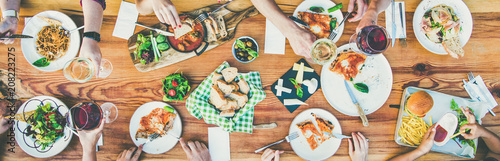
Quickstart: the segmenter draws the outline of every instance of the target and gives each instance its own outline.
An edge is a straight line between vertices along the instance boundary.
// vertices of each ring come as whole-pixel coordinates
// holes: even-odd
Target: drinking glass
[[[311,49],[311,56],[314,62],[320,65],[324,65],[333,60],[337,57],[337,47],[333,41],[329,39],[325,38],[323,38],[315,41]]]
[[[116,106],[112,103],[106,102],[100,106],[95,103],[89,102],[83,102],[74,106],[67,112],[65,117],[66,119],[66,123],[69,128],[73,130],[90,130],[94,129],[100,125],[102,119],[105,119],[105,123],[111,123],[116,119],[118,115],[118,111]]]
[[[91,79],[95,72],[95,67],[90,59],[82,57],[75,57],[66,63],[63,69],[63,73],[66,78],[74,82],[83,83],[88,81]],[[108,77],[111,73],[113,69],[113,67],[110,61],[106,59],[102,59],[101,61],[101,65],[99,69],[99,73],[96,78],[104,78]]]
[[[349,41],[351,46],[350,47],[356,52],[362,53],[369,56],[369,55],[378,54],[386,50],[390,44],[391,42],[391,38],[384,27],[376,25],[370,25],[372,26],[367,26],[362,29],[361,30],[361,31],[351,36],[350,41]]]

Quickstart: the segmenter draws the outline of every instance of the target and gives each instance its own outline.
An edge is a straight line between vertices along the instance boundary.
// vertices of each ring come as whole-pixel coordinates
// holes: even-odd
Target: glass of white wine
[[[91,60],[87,58],[81,57],[75,57],[66,63],[63,69],[63,73],[66,78],[74,82],[83,83],[89,81],[95,73],[95,67]],[[102,59],[101,61],[101,65],[99,69],[99,73],[96,78],[104,78],[108,77],[111,73],[113,69],[113,67],[110,61],[106,59]]]
[[[325,38],[323,38],[315,41],[311,49],[311,56],[314,62],[320,65],[324,65],[331,61],[335,59],[337,55],[337,47],[333,41]]]

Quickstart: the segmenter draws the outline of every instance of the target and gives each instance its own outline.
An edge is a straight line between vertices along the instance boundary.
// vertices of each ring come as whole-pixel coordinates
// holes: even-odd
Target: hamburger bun
[[[433,100],[432,98],[427,92],[423,91],[419,91],[412,94],[411,94],[406,103],[406,109],[409,115],[421,118],[421,117],[425,117],[426,113],[430,111],[433,106]]]

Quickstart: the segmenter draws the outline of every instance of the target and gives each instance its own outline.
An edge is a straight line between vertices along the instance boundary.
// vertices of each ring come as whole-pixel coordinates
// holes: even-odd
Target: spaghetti
[[[69,44],[70,40],[69,39],[69,35],[64,28],[63,28],[59,25],[51,25],[49,26],[44,26],[41,31],[37,34],[37,38],[36,42],[38,54],[39,54],[45,57],[50,61],[52,61],[65,55],[66,50],[67,51]]]

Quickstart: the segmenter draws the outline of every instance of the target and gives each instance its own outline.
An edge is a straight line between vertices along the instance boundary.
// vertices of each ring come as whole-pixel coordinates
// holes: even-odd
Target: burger
[[[425,91],[419,91],[410,95],[407,101],[405,106],[406,110],[405,111],[410,115],[417,118],[422,118],[430,111],[433,106],[433,100],[431,96]]]

